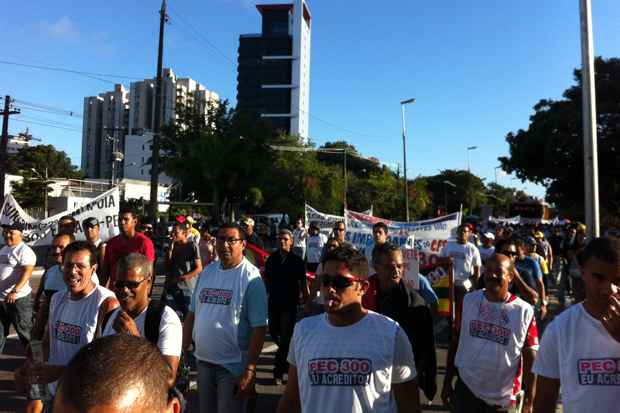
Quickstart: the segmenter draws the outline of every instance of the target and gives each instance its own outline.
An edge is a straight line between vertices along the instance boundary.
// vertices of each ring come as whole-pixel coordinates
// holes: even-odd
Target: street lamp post
[[[471,173],[470,164],[470,151],[473,150],[477,149],[477,146],[469,146],[471,147],[467,147],[467,169],[468,173]]]
[[[599,221],[599,204],[598,171],[597,129],[595,79],[594,64],[593,37],[591,23],[592,19],[591,6],[591,0],[580,0],[581,43],[582,61],[582,99],[583,133],[584,161],[585,213],[587,234],[590,239],[600,236]]]
[[[409,222],[410,217],[409,212],[408,188],[407,173],[407,168],[406,145],[406,137],[405,114],[405,105],[412,103],[415,103],[416,99],[414,98],[410,98],[400,102],[401,106],[402,122],[402,129],[403,151],[403,162],[404,184],[405,210],[406,214],[406,222]]]
[[[448,212],[447,193],[447,185],[452,186],[450,187],[456,188],[456,185],[451,182],[447,180],[445,180],[443,181],[444,187],[444,203],[446,210],[446,214],[450,213]]]
[[[495,184],[498,184],[498,169],[499,169],[503,168],[500,166],[496,166],[495,168],[494,166],[495,178]]]

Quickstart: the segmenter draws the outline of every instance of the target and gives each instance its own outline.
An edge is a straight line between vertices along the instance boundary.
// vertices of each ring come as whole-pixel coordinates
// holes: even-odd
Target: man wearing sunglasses
[[[158,315],[160,319],[157,331],[156,345],[164,357],[170,368],[169,386],[171,387],[174,383],[181,353],[182,337],[182,325],[180,319],[173,309],[167,306],[160,309],[158,305],[152,304],[148,296],[153,280],[150,262],[144,255],[133,253],[120,259],[118,264],[117,279],[114,285],[114,291],[121,307],[117,309],[106,319],[101,316],[98,321],[102,332],[102,336],[106,336],[123,333],[141,337],[147,337],[145,325],[147,318],[154,316],[155,312],[159,309]]]
[[[92,278],[96,270],[96,250],[92,245],[84,241],[77,241],[68,245],[63,251],[63,274],[67,290],[58,292],[52,296],[50,305],[48,325],[44,343],[49,343],[49,356],[47,362],[42,364],[34,364],[28,360],[24,372],[30,376],[31,383],[44,384],[50,384],[50,393],[54,396],[56,388],[56,382],[62,374],[65,367],[71,359],[82,347],[90,342],[95,338],[97,320],[99,312],[107,314],[119,306],[113,292],[95,283]]]
[[[267,298],[264,284],[261,278],[259,270],[243,256],[245,245],[244,232],[238,224],[224,224],[218,229],[215,247],[220,260],[211,263],[204,269],[199,278],[184,325],[183,334],[183,349],[187,352],[193,340],[195,344],[194,354],[198,361],[198,387],[200,411],[205,412],[245,413],[248,397],[253,395],[257,363],[265,338],[267,322]]]
[[[509,291],[532,305],[536,305],[539,297],[535,287],[536,285],[533,279],[526,282],[517,269],[514,264],[518,256],[517,248],[514,240],[500,240],[496,245],[496,251],[501,254],[509,257],[511,264],[511,270],[513,273],[512,283],[509,288]],[[482,277],[479,288],[484,288],[484,277]],[[529,273],[525,273],[526,277]]]
[[[305,318],[296,325],[289,352],[289,380],[278,407],[278,413],[299,412],[419,412],[418,390],[415,365],[410,343],[405,333],[395,321],[362,307],[362,298],[368,287],[368,263],[363,255],[349,247],[340,247],[325,254],[321,279],[321,288],[325,301],[325,314]]]
[[[339,221],[334,224],[334,225],[332,233],[332,236],[336,238],[339,242],[341,246],[346,246],[355,249],[353,245],[348,241],[346,241],[346,226],[344,221]]]

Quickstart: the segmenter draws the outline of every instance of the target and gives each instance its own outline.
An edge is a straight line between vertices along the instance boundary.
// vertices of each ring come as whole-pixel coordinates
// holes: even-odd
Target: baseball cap
[[[527,245],[534,245],[538,242],[533,237],[529,236],[525,238],[524,241]]]
[[[534,234],[534,238],[540,238],[540,239],[544,238],[544,233],[540,231],[536,231]]]
[[[190,224],[194,224],[195,222],[194,218],[190,215],[189,214],[186,218],[186,221]]]
[[[484,237],[488,239],[493,240],[495,239],[495,235],[491,232],[486,232],[483,234],[483,238]]]
[[[246,217],[242,219],[241,222],[246,225],[249,226],[253,227],[255,223],[253,219],[249,217]]]
[[[188,229],[189,227],[189,223],[186,221],[181,222],[177,220],[174,224],[174,227],[178,227],[184,230]]]
[[[82,221],[83,228],[84,227],[94,227],[99,225],[99,222],[97,218],[93,217],[90,217]]]
[[[15,222],[9,224],[5,224],[1,225],[2,228],[6,230],[16,230],[22,232],[24,232],[23,231],[25,227],[23,223],[15,221]]]

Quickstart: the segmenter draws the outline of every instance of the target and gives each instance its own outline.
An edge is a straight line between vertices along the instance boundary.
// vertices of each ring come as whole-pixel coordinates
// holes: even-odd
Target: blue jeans
[[[230,371],[223,367],[212,363],[198,360],[198,382],[199,404],[199,412],[204,413],[245,413],[247,405],[248,399],[244,398],[238,398],[235,394],[237,378]]]
[[[32,324],[32,314],[31,293],[26,296],[16,300],[14,304],[9,304],[4,301],[0,302],[0,354],[2,354],[11,325],[13,325],[23,346],[27,347],[30,343]]]

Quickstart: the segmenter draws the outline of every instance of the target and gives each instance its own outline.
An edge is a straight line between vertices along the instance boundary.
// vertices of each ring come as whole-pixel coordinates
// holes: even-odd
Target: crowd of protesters
[[[248,243],[264,250],[265,243],[254,230],[254,220],[248,216],[235,223],[195,226],[193,216],[177,216],[164,243],[156,239],[153,224],[140,221],[135,211],[122,209],[119,214],[120,234],[103,243],[96,217],[78,223],[71,216],[60,218],[39,288],[32,294],[30,281],[37,257],[22,240],[24,226],[17,222],[3,226],[4,247],[0,251],[0,353],[12,324],[29,356],[15,374],[16,387],[28,398],[27,412],[95,411],[103,405],[111,411],[179,412],[185,409],[190,369],[196,368],[200,412],[250,412],[256,397],[256,371],[267,334],[277,346],[272,374],[275,385],[286,385],[277,412],[420,412],[420,391],[431,401],[437,393],[452,412],[554,412],[560,393],[565,412],[617,411],[620,401],[620,297],[620,242],[615,234],[587,241],[583,225],[546,227],[460,225],[455,238],[442,249],[441,258],[453,271],[455,310],[443,387],[437,389],[436,322],[438,318],[438,296],[422,274],[415,288],[405,276],[406,261],[401,249],[390,242],[389,226],[379,221],[372,229],[373,241],[359,252],[346,238],[346,222],[336,222],[327,234],[315,223],[297,219],[292,228],[278,227],[275,247],[260,270],[246,254]],[[550,322],[548,291],[557,289],[560,313]],[[166,275],[161,300],[152,296],[156,275]],[[80,225],[86,240],[76,242],[75,233]],[[160,260],[163,274],[155,273]]]

